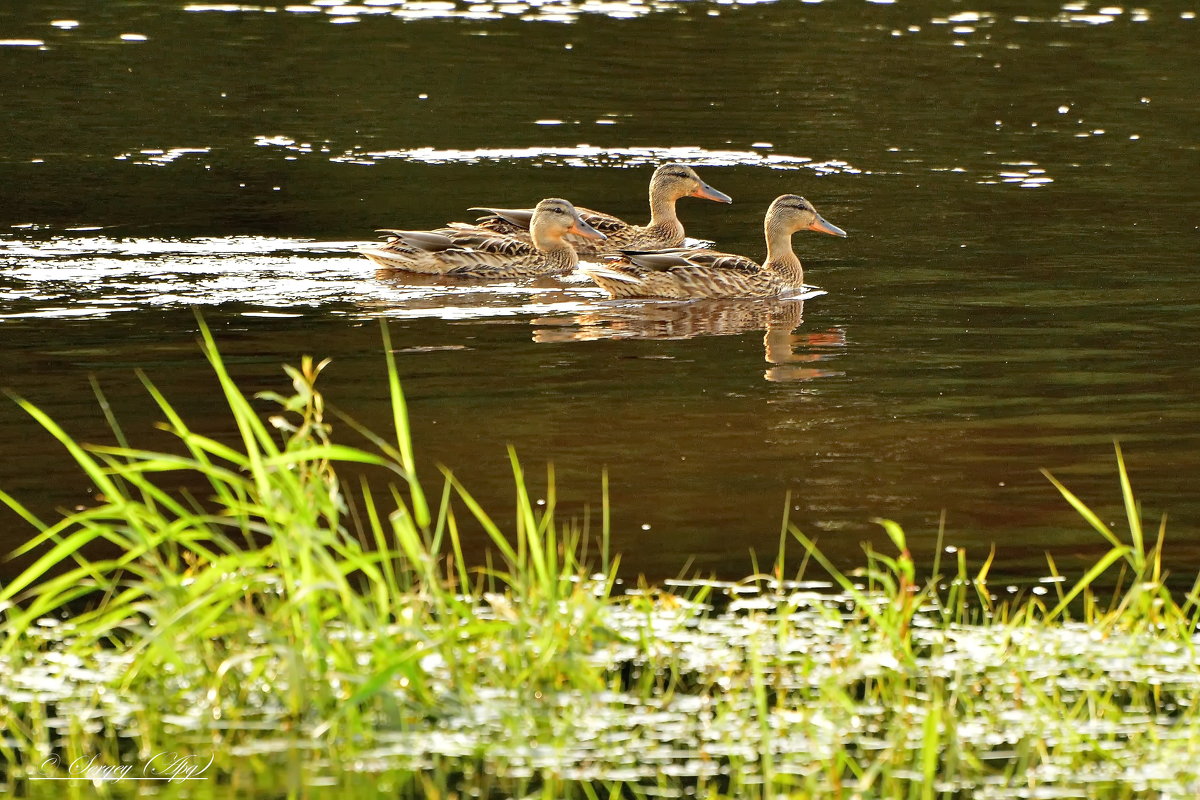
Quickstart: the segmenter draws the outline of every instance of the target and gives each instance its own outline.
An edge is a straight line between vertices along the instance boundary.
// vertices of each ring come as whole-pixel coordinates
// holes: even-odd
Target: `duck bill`
[[[809,229],[815,231],[844,238],[848,235],[844,230],[830,223],[826,220],[818,215],[814,221],[809,225]]]
[[[567,232],[590,238],[604,240],[608,238],[606,235],[598,231],[589,224],[581,219],[577,217],[574,225]]]
[[[727,204],[732,203],[732,198],[725,194],[702,182],[701,185],[690,193],[690,196],[706,199]]]

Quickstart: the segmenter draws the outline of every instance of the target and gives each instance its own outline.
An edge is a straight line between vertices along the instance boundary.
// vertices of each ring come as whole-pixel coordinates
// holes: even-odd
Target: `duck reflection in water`
[[[758,330],[764,330],[764,359],[771,365],[764,373],[764,379],[773,382],[803,381],[843,374],[814,366],[836,355],[835,349],[845,345],[845,332],[836,328],[814,333],[797,333],[796,329],[803,323],[803,299],[745,299],[741,300],[704,300],[688,302],[662,302],[600,308],[567,316],[542,317],[533,320],[535,342],[547,343],[612,339],[688,339],[700,336],[740,334]]]

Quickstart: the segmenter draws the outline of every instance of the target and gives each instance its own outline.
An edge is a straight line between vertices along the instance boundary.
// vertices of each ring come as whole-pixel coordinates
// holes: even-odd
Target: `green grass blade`
[[[60,541],[49,551],[43,555],[0,589],[0,603],[11,600],[20,592],[33,584],[57,565],[86,545],[94,541],[102,535],[99,531],[88,529],[73,533]]]
[[[893,520],[881,518],[873,518],[873,522],[883,527],[889,538],[898,551],[905,552],[907,549],[906,537],[901,526]]]
[[[494,545],[498,548],[510,566],[515,566],[519,562],[517,554],[502,532],[482,507],[459,481],[447,470],[443,468],[443,472],[454,488],[455,492],[464,503],[473,516],[481,525]]]
[[[9,394],[11,398],[67,449],[70,455],[84,471],[100,493],[111,502],[122,503],[124,498],[117,486],[111,481],[103,468],[74,440],[56,422],[34,405],[17,396]]]
[[[427,527],[431,520],[429,508],[417,475],[407,405],[400,381],[386,321],[381,319],[381,330],[385,350],[389,391],[394,426],[403,469],[407,475],[415,519],[420,527]]]
[[[1118,537],[1099,518],[1088,506],[1061,483],[1048,471],[1043,468],[1042,473],[1077,512],[1115,548],[1120,548],[1124,546]]]
[[[1129,557],[1129,547],[1122,545],[1110,550],[1079,580],[1046,617],[1047,621],[1058,618],[1074,599],[1089,586],[1117,560]]]
[[[1134,496],[1123,455],[1119,443],[1114,442],[1123,502],[1129,527],[1133,549],[1132,554],[1135,561],[1134,567],[1140,573],[1144,567],[1145,559],[1145,553],[1144,534],[1137,501]]]
[[[267,467],[276,467],[324,460],[359,463],[386,467],[389,462],[383,457],[347,446],[329,444],[327,445],[315,445],[294,450],[290,450],[263,459],[262,464]]]
[[[272,436],[229,373],[211,332],[198,311],[196,317],[202,339],[202,350],[217,376],[219,384],[232,413],[242,441],[250,471],[262,495],[270,494],[270,482],[262,464],[263,453],[269,456],[278,455],[278,450]]]
[[[47,525],[44,523],[21,503],[5,491],[0,490],[0,501],[37,530],[45,530]]]
[[[609,482],[609,476],[607,468],[602,471],[602,529],[601,534],[602,562],[601,567],[606,573],[610,570],[611,558],[611,516]]]

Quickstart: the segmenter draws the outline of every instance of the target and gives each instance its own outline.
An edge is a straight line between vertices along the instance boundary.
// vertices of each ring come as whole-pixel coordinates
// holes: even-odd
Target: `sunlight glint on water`
[[[402,276],[376,278],[370,263],[352,252],[361,242],[319,242],[248,237],[183,241],[58,237],[34,247],[0,238],[0,261],[10,288],[0,290],[0,301],[10,301],[13,309],[0,314],[0,320],[36,317],[100,317],[147,308],[220,306],[233,303],[275,309],[343,304],[359,309],[351,316],[393,316],[462,319],[579,312],[603,297],[602,291],[578,279],[531,284],[513,283],[435,286],[406,284]]]

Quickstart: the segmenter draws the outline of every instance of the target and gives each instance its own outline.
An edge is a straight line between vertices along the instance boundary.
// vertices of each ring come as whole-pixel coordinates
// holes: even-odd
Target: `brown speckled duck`
[[[767,256],[761,265],[747,257],[709,250],[672,249],[653,251],[625,250],[602,265],[585,264],[580,269],[613,298],[658,298],[681,299],[707,298],[769,297],[795,293],[803,289],[803,268],[792,248],[791,237],[794,232],[805,229],[845,237],[846,232],[824,220],[809,201],[796,195],[783,195],[774,200],[768,209],[764,222]]]
[[[589,241],[575,237],[567,237],[582,256],[623,249],[654,249],[680,246],[684,240],[684,229],[676,214],[676,200],[685,197],[697,197],[724,203],[732,202],[730,197],[708,185],[689,166],[672,163],[658,167],[652,176],[649,189],[651,220],[644,226],[633,225],[614,216],[578,207],[581,218],[607,237],[606,241]],[[478,226],[528,241],[531,209],[472,208],[487,213],[477,219]]]
[[[573,270],[578,262],[577,253],[566,237],[567,233],[602,240],[606,237],[582,219],[573,205],[564,199],[551,198],[540,201],[531,214],[531,242],[483,228],[461,225],[429,231],[383,230],[391,237],[385,244],[360,248],[359,252],[381,267],[411,272],[462,277],[503,279],[564,274]]]

